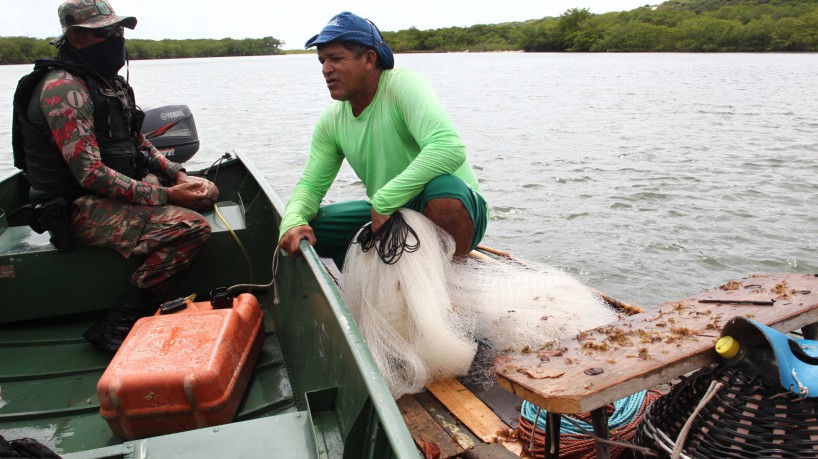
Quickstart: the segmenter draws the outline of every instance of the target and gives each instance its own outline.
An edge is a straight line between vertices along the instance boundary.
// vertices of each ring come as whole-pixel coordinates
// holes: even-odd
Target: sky
[[[342,11],[349,11],[372,20],[381,31],[397,31],[413,27],[423,30],[457,26],[465,27],[477,24],[491,24],[558,16],[571,8],[587,8],[593,13],[630,10],[648,4],[661,3],[642,0],[372,0],[309,0],[303,2],[286,0],[109,0],[117,14],[137,17],[138,25],[134,31],[125,33],[127,38],[149,39],[224,38],[258,38],[271,36],[284,42],[282,49],[300,49],[311,36],[319,32],[332,16]],[[0,16],[0,36],[25,36],[42,38],[58,36],[61,32],[56,12],[63,0],[0,0],[3,12]]]

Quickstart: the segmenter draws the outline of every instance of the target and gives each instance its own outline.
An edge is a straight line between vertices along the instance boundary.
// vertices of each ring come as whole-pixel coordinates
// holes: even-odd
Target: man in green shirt
[[[453,237],[456,245],[455,256],[464,256],[478,244],[485,233],[487,218],[487,205],[480,193],[475,175],[466,157],[465,148],[450,119],[429,85],[415,73],[404,69],[394,69],[394,56],[373,23],[348,11],[334,16],[320,33],[309,40],[304,47],[317,46],[319,59],[330,95],[337,102],[328,107],[321,116],[314,131],[309,155],[300,179],[289,200],[280,228],[279,246],[294,258],[300,255],[299,242],[306,238],[321,256],[332,256],[340,267],[353,234],[370,220],[375,232],[400,208],[409,208],[421,212]],[[345,158],[365,186],[369,201],[353,201],[319,206],[335,178]]]

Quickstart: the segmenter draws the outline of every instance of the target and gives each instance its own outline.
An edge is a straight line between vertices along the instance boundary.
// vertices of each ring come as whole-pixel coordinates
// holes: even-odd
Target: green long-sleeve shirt
[[[307,224],[315,216],[323,198],[334,180],[345,158],[366,187],[366,192],[376,211],[384,215],[390,215],[419,193],[430,180],[440,175],[451,174],[459,177],[479,193],[479,188],[473,171],[466,157],[465,147],[447,114],[429,85],[416,73],[403,69],[382,71],[375,98],[358,117],[354,117],[349,101],[335,102],[323,112],[314,130],[310,151],[300,179],[289,200],[280,228],[280,236],[293,227]]]

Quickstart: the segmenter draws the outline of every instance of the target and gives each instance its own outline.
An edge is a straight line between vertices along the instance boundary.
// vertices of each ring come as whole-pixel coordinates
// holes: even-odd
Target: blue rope
[[[631,423],[637,416],[643,404],[648,391],[642,391],[616,401],[614,403],[615,410],[608,420],[608,429],[616,429]],[[536,429],[545,432],[546,426],[547,411],[541,409],[535,405],[527,401],[523,401],[521,409],[521,415],[534,425],[536,417]],[[560,425],[560,434],[575,434],[586,435],[579,428],[571,423],[563,422]],[[574,418],[573,420],[590,432],[594,430],[592,425],[580,419]]]

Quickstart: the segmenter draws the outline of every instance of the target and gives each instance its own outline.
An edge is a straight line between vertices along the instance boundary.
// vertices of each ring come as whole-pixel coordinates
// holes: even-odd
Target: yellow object
[[[734,357],[739,352],[740,348],[740,343],[730,336],[725,336],[720,338],[716,344],[715,349],[720,356],[725,359],[730,359]]]

